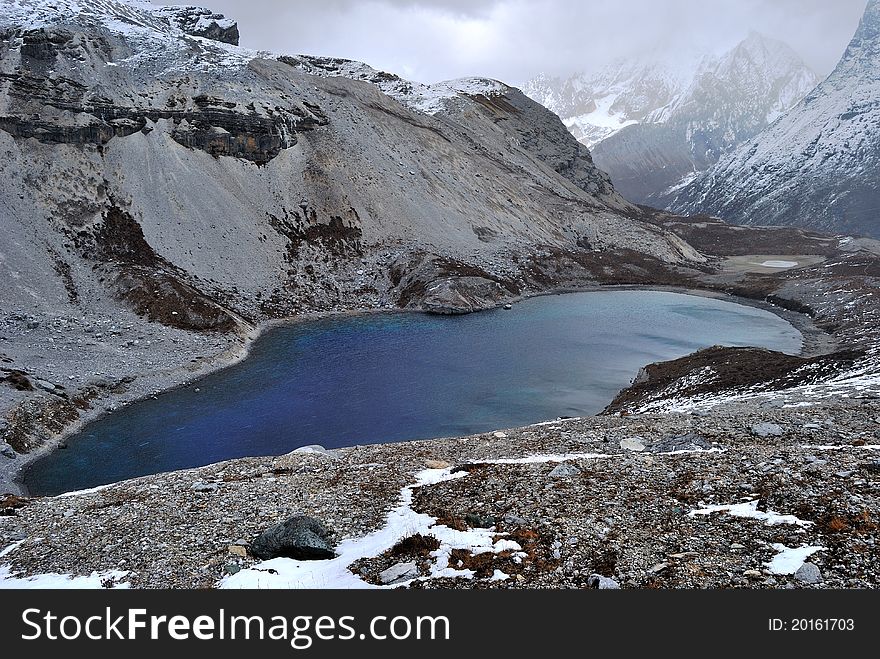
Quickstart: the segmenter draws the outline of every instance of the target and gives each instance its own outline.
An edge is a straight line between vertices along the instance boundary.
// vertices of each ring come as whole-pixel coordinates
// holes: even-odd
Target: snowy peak
[[[858,69],[861,75],[870,77],[875,80],[880,79],[880,0],[869,0],[865,13],[854,36],[832,76],[842,75],[853,69]]]
[[[880,237],[880,227],[875,219],[880,205],[880,57],[880,0],[871,0],[854,37],[834,72],[800,103],[750,141],[741,146],[667,200],[667,206],[683,212],[705,212],[744,224],[791,224],[842,233],[864,234]]]
[[[542,74],[527,83],[523,88],[524,93],[560,116],[568,128],[581,142],[590,147],[625,127],[643,121],[652,113],[670,104],[686,90],[703,63],[703,57],[692,53],[681,53],[678,60],[658,56],[635,60],[618,60],[593,75],[579,74],[565,79]]]
[[[636,60],[618,60],[593,75],[580,74],[564,79],[541,74],[523,86],[526,94],[560,116],[575,136],[590,148],[635,123],[660,124],[673,121],[678,112],[705,113],[706,96],[716,94],[709,89],[727,88],[752,100],[758,100],[766,111],[758,119],[762,122],[771,122],[806,95],[818,82],[818,78],[792,49],[783,43],[752,32],[748,38],[720,57],[688,49],[660,51]]]

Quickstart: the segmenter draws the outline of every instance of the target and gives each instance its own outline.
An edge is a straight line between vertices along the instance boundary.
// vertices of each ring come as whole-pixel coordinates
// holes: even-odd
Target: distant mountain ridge
[[[722,160],[714,167],[678,192],[667,204],[670,208],[691,213],[710,213],[741,224],[775,224],[803,226],[838,233],[853,233],[880,237],[880,52],[880,0],[870,0],[855,36],[833,73],[799,104],[778,121]]]
[[[591,79],[579,76],[562,82],[541,77],[525,86],[526,93],[558,113],[577,139],[591,147],[596,165],[610,174],[616,188],[632,202],[662,206],[670,192],[716,163],[719,158],[760,132],[811,91],[820,80],[791,48],[783,43],[754,33],[721,57],[682,52],[679,61],[669,62],[669,55],[650,62],[617,63]]]

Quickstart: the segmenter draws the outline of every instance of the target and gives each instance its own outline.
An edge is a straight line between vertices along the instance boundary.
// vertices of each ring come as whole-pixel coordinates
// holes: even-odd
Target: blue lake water
[[[69,441],[69,447],[38,461],[25,474],[24,483],[32,494],[51,494],[92,487],[137,476],[204,465],[237,457],[281,454],[315,443],[330,447],[464,435],[530,424],[563,416],[581,416],[600,412],[645,364],[680,357],[711,345],[758,346],[791,353],[800,351],[802,337],[792,325],[767,311],[719,300],[664,292],[612,291],[533,298],[506,310],[456,317],[393,313],[315,320],[272,329],[259,339],[246,360],[190,385],[129,406],[92,423]]]

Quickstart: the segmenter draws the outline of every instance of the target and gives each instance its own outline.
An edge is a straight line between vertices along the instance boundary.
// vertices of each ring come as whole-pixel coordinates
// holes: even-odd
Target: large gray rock
[[[823,581],[823,577],[820,570],[815,564],[807,562],[802,565],[797,571],[794,576],[796,580],[804,584],[813,585],[817,584]]]
[[[783,436],[784,432],[783,428],[777,424],[768,422],[755,424],[752,428],[752,433],[757,436],[762,438]]]
[[[300,560],[325,560],[335,557],[334,546],[331,541],[332,534],[319,520],[303,515],[297,515],[266,530],[251,543],[250,551],[253,556],[265,560],[281,557],[285,557]]]
[[[567,478],[579,475],[582,471],[574,465],[567,463],[560,463],[550,472],[549,476],[552,478]]]
[[[636,452],[640,452],[644,451],[646,447],[642,439],[637,437],[631,438],[626,438],[620,441],[620,447],[625,450]]]
[[[379,574],[379,579],[382,584],[389,585],[414,579],[419,576],[418,564],[411,562],[399,563],[392,566]]]

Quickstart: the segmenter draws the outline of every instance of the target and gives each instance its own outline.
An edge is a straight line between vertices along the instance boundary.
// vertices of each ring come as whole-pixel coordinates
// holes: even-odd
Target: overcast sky
[[[822,76],[831,72],[857,27],[867,0],[246,0],[205,0],[201,3],[238,20],[244,46],[277,52],[328,55],[360,60],[411,79],[428,82],[473,75],[492,77],[517,86],[542,71],[557,75],[593,70],[615,58],[660,50],[670,52],[694,40],[697,48],[717,51],[731,47],[754,30],[787,42]],[[193,4],[194,0],[171,0],[170,4]],[[156,0],[156,4],[169,4],[168,0]]]

